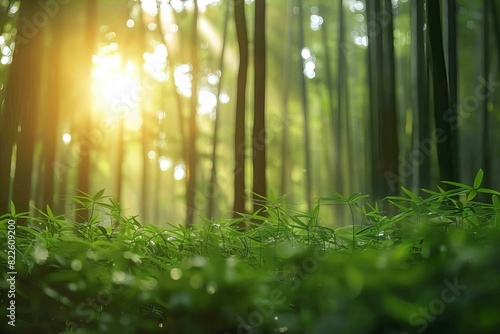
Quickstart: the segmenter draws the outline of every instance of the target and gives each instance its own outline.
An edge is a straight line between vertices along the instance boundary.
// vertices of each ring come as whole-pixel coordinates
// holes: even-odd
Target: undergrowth
[[[7,236],[9,222],[27,218],[28,224],[15,226],[16,279],[16,327],[6,325],[9,311],[2,307],[2,326],[11,332],[70,333],[144,333],[148,332],[189,333],[327,333],[411,333],[452,331],[461,333],[476,332],[487,333],[500,328],[500,306],[493,301],[500,296],[498,279],[500,259],[499,230],[500,211],[499,192],[480,187],[483,173],[479,171],[472,186],[447,181],[447,189],[424,190],[424,197],[403,188],[404,196],[385,199],[398,210],[393,216],[386,216],[377,205],[368,205],[366,195],[356,194],[347,197],[336,193],[318,200],[312,212],[301,212],[287,208],[284,197],[269,200],[263,216],[259,212],[236,219],[213,221],[204,219],[202,224],[192,226],[172,225],[167,228],[141,224],[136,217],[123,217],[120,205],[101,191],[93,196],[78,196],[74,199],[89,217],[86,223],[76,223],[54,214],[49,207],[30,218],[27,213],[16,213],[14,204],[10,213],[0,217],[2,234]],[[320,218],[322,208],[331,204],[347,206],[352,214],[352,225],[329,228]],[[9,275],[3,269],[4,279],[0,282],[2,305],[8,305]],[[455,295],[452,303],[443,299],[443,290],[455,283]],[[1,252],[2,268],[8,268],[8,252]],[[5,236],[1,241],[2,249],[10,248]],[[238,229],[243,221],[250,228]],[[477,201],[479,195],[487,201]]]

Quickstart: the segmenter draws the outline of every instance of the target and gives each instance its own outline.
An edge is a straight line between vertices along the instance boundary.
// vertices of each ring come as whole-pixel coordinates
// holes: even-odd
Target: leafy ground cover
[[[357,194],[347,197],[337,194],[319,199],[312,213],[303,213],[287,208],[282,197],[274,200],[266,207],[267,218],[254,214],[231,220],[210,221],[188,228],[181,225],[165,229],[150,225],[141,225],[136,218],[121,216],[119,205],[100,192],[94,196],[78,196],[76,201],[84,205],[90,216],[88,223],[75,223],[54,215],[48,207],[26,225],[17,225],[15,232],[16,276],[16,327],[8,325],[9,310],[3,306],[1,310],[3,332],[34,333],[319,333],[492,333],[500,330],[500,236],[499,229],[500,211],[499,192],[480,187],[482,175],[480,170],[473,186],[448,182],[448,190],[426,191],[424,197],[403,189],[405,196],[386,199],[398,212],[388,217],[376,207],[366,203],[366,196]],[[330,204],[347,206],[353,213],[352,225],[333,228],[325,226],[319,217],[323,207]],[[8,231],[11,222],[27,218],[25,213],[16,213],[14,206],[12,214],[1,216],[1,249],[9,250]],[[4,277],[0,282],[2,306],[9,305],[10,276],[3,270]],[[7,268],[9,259],[7,251],[1,253],[2,268]],[[245,230],[236,228],[242,220],[253,227]]]

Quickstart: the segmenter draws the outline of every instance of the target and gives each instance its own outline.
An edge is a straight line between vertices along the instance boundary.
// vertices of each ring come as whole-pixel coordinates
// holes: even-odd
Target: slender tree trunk
[[[458,84],[457,61],[457,4],[456,0],[448,0],[445,2],[446,12],[446,30],[445,28],[446,44],[445,59],[447,66],[447,70],[449,93],[449,111],[448,111],[453,118],[451,122],[450,119],[444,119],[450,123],[450,143],[452,149],[451,155],[454,168],[452,176],[457,181],[460,177],[460,169],[458,143],[458,121],[457,112]]]
[[[23,31],[30,31],[29,23],[33,15],[41,9],[36,2],[23,2],[20,7],[20,17],[17,28],[20,38],[16,38],[16,48],[7,84],[7,89],[4,109],[1,116],[7,121],[1,125],[6,129],[6,153],[2,152],[2,157],[7,159],[1,161],[10,173],[12,147],[14,140],[17,144],[17,153],[13,186],[12,199],[16,206],[16,212],[28,212],[32,193],[32,181],[34,152],[37,130],[37,120],[39,113],[39,104],[40,58],[43,29],[35,33],[34,37],[23,39]]]
[[[430,122],[428,86],[426,57],[424,37],[424,1],[413,1],[411,4],[411,22],[412,42],[411,46],[412,62],[412,85],[413,89],[412,100],[413,115],[412,120],[412,152],[416,153],[420,151],[423,141],[430,139]],[[421,154],[418,160],[411,159],[412,167],[412,190],[416,193],[420,188],[430,189],[430,156],[427,154]]]
[[[115,192],[116,200],[119,204],[121,201],[122,188],[123,174],[123,166],[125,146],[124,141],[124,129],[125,115],[119,115],[119,120],[117,141],[116,145],[117,149],[116,156],[116,162],[115,183]]]
[[[63,29],[61,12],[51,20],[51,44],[50,55],[51,69],[49,72],[48,85],[49,89],[48,94],[48,99],[47,118],[44,124],[46,127],[43,134],[44,138],[43,152],[44,176],[40,183],[43,183],[43,202],[41,208],[49,206],[55,211],[57,209],[54,204],[55,186],[55,181],[54,179],[55,173],[54,165],[56,158],[57,143],[59,138],[59,118],[60,109],[59,105],[60,95],[60,83],[61,59],[60,55],[61,51],[60,43]],[[64,10],[64,7],[59,10]]]
[[[481,167],[484,172],[483,182],[482,187],[491,187],[489,181],[491,178],[492,167],[491,158],[492,151],[490,145],[490,123],[491,121],[489,115],[488,107],[490,100],[486,95],[481,103],[483,127],[481,140],[482,154],[482,162]],[[489,27],[489,19],[490,13],[493,9],[493,6],[490,6],[490,0],[483,0],[483,48],[482,52],[483,56],[482,63],[482,75],[485,80],[488,80],[490,73],[490,59],[489,55],[491,47],[489,41],[490,30]],[[484,196],[485,201],[487,196]]]
[[[310,144],[309,121],[309,115],[307,95],[307,89],[306,80],[304,72],[304,61],[301,56],[302,51],[304,47],[304,31],[303,22],[304,20],[303,15],[302,0],[298,0],[298,18],[299,22],[298,29],[298,45],[299,47],[298,52],[299,58],[298,62],[299,68],[299,75],[301,106],[304,119],[304,157],[305,173],[306,199],[308,211],[312,211],[312,184],[311,177],[310,154]]]
[[[377,200],[378,188],[378,176],[379,155],[378,135],[379,129],[378,123],[379,103],[379,92],[378,79],[382,70],[382,66],[379,62],[381,51],[381,32],[377,22],[377,16],[380,11],[380,5],[379,0],[366,0],[366,9],[368,20],[368,26],[370,27],[367,32],[369,42],[368,47],[368,76],[369,84],[370,106],[370,119],[369,136],[370,140],[369,159],[371,167],[370,175],[371,187],[372,192]],[[393,176],[397,179],[397,174]]]
[[[82,192],[88,194],[90,190],[90,174],[92,142],[89,136],[91,129],[91,119],[92,99],[91,80],[92,58],[96,44],[97,24],[98,26],[97,15],[97,0],[88,0],[86,6],[86,19],[85,42],[85,48],[82,71],[85,76],[82,81],[83,85],[81,99],[83,107],[80,111],[78,126],[79,155],[80,159],[77,180],[77,189]],[[82,209],[77,216],[77,221],[84,222],[89,219],[87,210]]]
[[[494,25],[495,38],[497,49],[497,53],[499,53],[500,55],[500,25],[498,17],[498,14],[496,6],[495,0],[490,0],[490,4],[492,12],[493,25]]]
[[[335,137],[335,142],[334,146],[337,157],[336,184],[339,187],[334,190],[344,192],[348,189],[348,181],[344,173],[344,164],[343,162],[345,158],[343,129],[343,114],[345,117],[348,113],[346,107],[347,105],[346,72],[345,68],[346,64],[345,31],[343,5],[343,0],[338,0],[338,43],[339,45],[337,59],[337,69],[338,73],[337,78],[337,108],[336,113],[333,118],[334,122],[333,126]]]
[[[368,65],[370,85],[371,133],[373,143],[371,151],[372,171],[371,177],[373,193],[376,200],[380,200],[386,196],[397,193],[399,187],[398,164],[398,151],[397,118],[395,98],[395,84],[392,5],[391,0],[373,0],[367,2],[367,14],[369,18],[368,26],[369,50],[368,48],[369,61]]]
[[[330,171],[330,183],[333,187],[335,191],[341,191],[340,176],[341,171],[340,166],[340,161],[341,161],[337,138],[338,133],[337,122],[337,115],[334,103],[335,100],[333,92],[333,85],[331,63],[331,58],[329,45],[328,24],[328,18],[323,15],[325,19],[321,27],[322,36],[321,35],[325,56],[325,65],[328,100],[328,110],[331,118],[332,124],[331,132],[333,137],[333,143],[334,150],[329,149],[328,156],[328,168]],[[338,42],[339,57],[343,49],[340,39]],[[325,7],[319,10],[324,13],[329,9]],[[339,9],[342,5],[342,1],[339,1]],[[339,15],[341,14],[342,10],[340,10]],[[340,15],[338,20],[340,21]]]
[[[398,147],[396,99],[395,71],[393,25],[393,21],[392,4],[391,0],[384,0],[385,5],[383,13],[387,16],[385,25],[383,24],[384,18],[381,13],[380,20],[382,31],[383,47],[382,56],[383,70],[381,74],[379,83],[380,87],[380,101],[378,117],[379,129],[379,149],[381,165],[379,171],[379,176],[382,181],[379,196],[380,199],[389,195],[396,195],[399,190],[399,182],[391,185],[385,180],[384,176],[388,173],[398,175],[398,156],[399,152]]]
[[[288,1],[287,12],[288,17],[287,24],[286,40],[284,53],[283,72],[283,87],[282,98],[283,118],[282,123],[283,131],[282,129],[281,162],[282,160],[281,169],[281,195],[289,194],[290,191],[289,186],[289,180],[291,179],[290,156],[289,133],[288,122],[289,114],[288,103],[290,92],[290,81],[291,75],[290,71],[292,54],[293,26],[293,8],[294,4],[293,1]]]
[[[140,103],[140,111],[143,122],[141,129],[141,154],[142,162],[141,185],[140,209],[142,220],[147,223],[151,223],[151,207],[150,194],[152,190],[151,187],[151,161],[148,156],[149,151],[151,148],[151,138],[150,134],[151,124],[151,118],[148,114],[147,110],[146,97],[142,95]],[[146,48],[146,29],[142,15],[139,15],[139,19],[137,21],[138,30],[137,35],[138,43],[136,51],[134,55],[138,66],[139,76],[140,82],[144,82],[146,75],[142,65],[143,61],[143,53]],[[160,21],[157,27],[161,27]],[[154,168],[158,169],[157,164]],[[158,19],[160,16],[158,13]]]
[[[255,0],[255,28],[254,51],[254,109],[253,144],[253,190],[254,196],[253,200],[255,212],[264,208],[263,197],[267,197],[266,162],[266,135],[265,110],[266,76],[266,0]],[[260,213],[265,216],[265,211]]]
[[[186,226],[191,226],[194,222],[194,215],[196,211],[195,200],[197,164],[197,156],[196,145],[197,133],[196,118],[198,102],[198,20],[198,8],[197,1],[194,1],[192,34],[191,39],[192,39],[191,52],[192,77],[192,91],[189,124],[189,140],[187,161],[186,168]]]
[[[176,108],[178,116],[179,127],[179,131],[181,139],[181,149],[183,153],[184,162],[188,160],[187,154],[188,150],[187,138],[185,126],[185,118],[183,114],[183,108],[184,108],[181,97],[177,89],[174,78],[175,74],[174,68],[176,63],[176,57],[173,53],[171,45],[167,39],[165,39],[166,33],[163,28],[160,19],[159,14],[157,23],[161,34],[160,39],[161,37],[169,51],[168,57],[170,65],[171,72],[170,73],[172,80],[168,80],[171,84],[173,92],[175,99]]]
[[[236,108],[234,154],[235,154],[234,179],[234,204],[233,209],[235,217],[239,217],[239,213],[245,213],[245,147],[245,119],[246,97],[246,88],[248,64],[248,38],[246,25],[245,8],[245,2],[238,0],[234,0],[235,23],[239,49],[239,58],[240,58],[237,83],[237,93]]]
[[[457,163],[454,159],[453,151],[457,149],[452,140],[454,134],[452,134],[452,121],[456,121],[455,111],[450,105],[448,81],[446,70],[443,44],[440,7],[438,1],[430,1],[427,3],[428,9],[428,37],[430,42],[431,56],[431,63],[433,86],[433,95],[434,117],[436,129],[436,138],[438,157],[439,170],[441,180],[450,180],[457,181]]]
[[[218,82],[217,95],[218,97],[215,109],[215,116],[213,134],[213,142],[211,159],[212,163],[211,174],[209,186],[209,200],[207,216],[210,220],[214,217],[215,203],[215,196],[219,190],[219,186],[217,182],[217,157],[218,135],[220,120],[220,98],[222,86],[224,59],[226,46],[227,32],[228,21],[229,21],[230,6],[229,1],[226,5],[225,16],[223,28],[223,36],[219,67],[221,75]]]

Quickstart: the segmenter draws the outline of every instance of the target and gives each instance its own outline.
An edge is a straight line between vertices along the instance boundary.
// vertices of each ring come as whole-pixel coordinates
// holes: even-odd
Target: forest
[[[492,333],[500,330],[500,305],[494,301],[500,296],[500,146],[493,143],[500,141],[500,49],[500,1],[493,0],[0,0],[0,265],[1,333],[330,333]]]

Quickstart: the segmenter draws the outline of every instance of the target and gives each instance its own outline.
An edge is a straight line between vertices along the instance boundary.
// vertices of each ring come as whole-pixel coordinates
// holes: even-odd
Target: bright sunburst
[[[101,48],[97,55],[93,55],[94,68],[92,72],[93,81],[94,105],[97,112],[105,115],[112,120],[116,120],[123,116],[127,128],[131,130],[139,130],[142,125],[142,119],[140,113],[141,92],[136,65],[130,60],[124,63],[120,54],[114,52],[110,52],[109,48]]]

